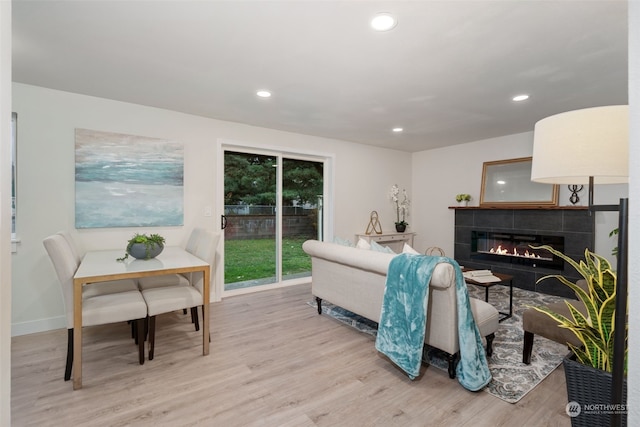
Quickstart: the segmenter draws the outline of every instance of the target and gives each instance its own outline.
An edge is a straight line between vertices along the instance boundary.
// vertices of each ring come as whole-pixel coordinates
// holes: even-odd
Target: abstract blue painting
[[[184,171],[184,148],[182,143],[147,137],[80,129],[75,129],[75,228],[134,227],[153,226],[176,226],[183,225],[183,213],[184,193],[183,189]]]

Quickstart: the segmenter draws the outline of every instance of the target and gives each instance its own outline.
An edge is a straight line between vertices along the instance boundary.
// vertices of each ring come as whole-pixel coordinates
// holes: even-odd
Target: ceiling
[[[177,111],[200,116],[414,152],[533,130],[536,121],[552,114],[585,107],[627,103],[627,2],[617,0],[583,1],[567,0],[545,1],[506,0],[442,1],[193,1],[13,0],[13,81],[28,84]],[[387,32],[374,32],[368,23],[377,12],[392,12],[398,19],[397,27]],[[265,100],[254,96],[258,89],[269,89],[274,95]],[[510,99],[520,93],[530,94],[530,100],[518,103]],[[392,127],[404,127],[403,133],[393,133]]]

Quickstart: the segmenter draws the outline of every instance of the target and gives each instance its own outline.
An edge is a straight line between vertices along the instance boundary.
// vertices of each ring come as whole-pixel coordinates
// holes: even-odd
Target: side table
[[[497,273],[491,273],[500,279],[499,281],[484,283],[476,281],[470,278],[465,277],[465,281],[466,283],[486,288],[485,289],[485,302],[488,302],[489,298],[489,288],[495,285],[501,284],[505,286],[508,282],[509,288],[509,313],[499,312],[501,316],[498,322],[501,322],[512,317],[513,295],[513,276],[505,274]]]
[[[393,232],[385,232],[381,234],[372,233],[368,235],[366,234],[356,234],[356,243],[361,238],[368,242],[374,241],[379,244],[389,247],[397,253],[401,252],[405,242],[406,243],[413,248],[413,240],[416,233],[414,232],[405,232],[401,233]]]

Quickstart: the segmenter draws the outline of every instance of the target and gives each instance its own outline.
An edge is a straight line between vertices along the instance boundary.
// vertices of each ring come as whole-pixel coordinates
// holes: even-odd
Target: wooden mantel
[[[586,206],[541,206],[507,205],[503,205],[499,206],[468,206],[464,207],[460,206],[451,206],[447,209],[464,210],[497,210],[501,209],[506,210],[586,210],[589,208]]]

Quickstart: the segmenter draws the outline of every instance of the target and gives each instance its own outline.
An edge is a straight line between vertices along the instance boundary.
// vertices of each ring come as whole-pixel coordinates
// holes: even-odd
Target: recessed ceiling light
[[[393,132],[398,133],[402,132],[403,130],[403,128],[401,127],[396,127],[392,129]]]
[[[257,96],[263,98],[268,98],[272,96],[271,92],[264,90],[260,90],[256,92],[256,94]]]
[[[521,94],[513,97],[512,100],[518,102],[523,101],[529,99],[529,95],[525,94]]]
[[[371,25],[375,31],[387,31],[393,29],[397,25],[397,21],[392,14],[386,12],[382,12],[375,15],[371,21]]]

